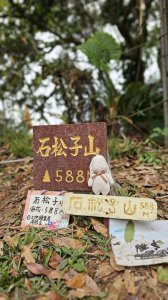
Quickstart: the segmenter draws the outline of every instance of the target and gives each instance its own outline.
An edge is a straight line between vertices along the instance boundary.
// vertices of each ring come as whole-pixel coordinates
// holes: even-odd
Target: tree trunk
[[[161,0],[160,3],[161,23],[161,59],[162,71],[163,91],[163,99],[164,103],[163,107],[164,111],[164,126],[167,127],[168,127],[168,1],[166,0]],[[165,146],[168,147],[168,136],[166,136],[165,139]]]

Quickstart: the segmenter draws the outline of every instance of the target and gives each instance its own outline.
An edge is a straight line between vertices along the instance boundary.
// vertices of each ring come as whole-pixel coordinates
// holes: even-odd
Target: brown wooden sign
[[[34,126],[33,131],[33,141],[34,163],[34,189],[75,191],[87,191],[92,190],[88,187],[87,183],[89,176],[89,165],[93,156],[97,154],[101,154],[107,159],[107,134],[106,123],[102,122],[98,123],[88,123],[64,125],[54,125]]]

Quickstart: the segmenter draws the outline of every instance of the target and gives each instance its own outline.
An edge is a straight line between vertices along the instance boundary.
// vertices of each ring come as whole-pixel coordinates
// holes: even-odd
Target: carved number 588
[[[147,210],[153,210],[154,209],[153,204],[154,203],[142,202],[141,201],[140,206],[141,208]]]
[[[73,170],[68,170],[66,171],[64,177],[62,171],[63,170],[56,170],[56,179],[55,177],[56,182],[62,182],[64,180],[68,183],[70,183],[74,181],[77,181],[78,183],[82,183],[86,180],[88,180],[89,176],[89,171],[87,171],[87,174],[85,178],[84,173],[82,170],[78,170],[75,175],[72,171]]]

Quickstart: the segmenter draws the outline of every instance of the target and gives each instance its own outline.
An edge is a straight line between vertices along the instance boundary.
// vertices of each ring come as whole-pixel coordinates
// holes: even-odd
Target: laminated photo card
[[[132,221],[126,220],[122,220],[110,219],[109,226],[109,232],[111,239],[111,243],[117,265],[130,266],[136,266],[157,264],[164,263],[168,263],[168,221],[164,220],[158,220],[150,222]]]

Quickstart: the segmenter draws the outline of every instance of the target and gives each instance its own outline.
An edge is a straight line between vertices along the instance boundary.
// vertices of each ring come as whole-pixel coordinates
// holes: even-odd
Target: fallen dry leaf
[[[75,248],[75,243],[74,239],[67,237],[55,237],[51,239],[51,241],[55,246],[60,247],[64,247]]]
[[[25,278],[25,288],[30,291],[32,291],[31,284],[30,285],[30,280],[27,278]]]
[[[81,241],[77,239],[73,239],[75,240],[75,248],[86,248],[86,244],[84,244],[84,241]]]
[[[20,274],[15,270],[17,269],[11,268],[9,272],[12,277],[18,276]]]
[[[72,299],[75,297],[79,298],[80,299],[86,296],[97,296],[99,295],[101,291],[97,284],[96,283],[89,275],[85,274],[84,274],[81,276],[79,276],[80,274],[77,273],[75,276],[70,279],[69,280],[70,287],[72,288],[78,285],[82,285],[82,287],[75,290],[71,290],[68,295],[68,299]],[[84,285],[83,283],[85,279],[85,281]],[[67,284],[67,282],[64,283]]]
[[[101,222],[94,218],[90,218],[93,226],[95,230],[99,233],[101,233],[104,237],[108,237],[108,230],[105,225],[101,223]]]
[[[72,233],[72,229],[68,228],[58,228],[57,231],[59,235],[67,235],[68,233]]]
[[[20,264],[19,263],[21,259],[20,253],[19,255],[15,255],[13,258],[13,260],[16,264]]]
[[[60,258],[62,257],[60,256],[55,252],[53,252],[50,258],[49,265],[51,267],[54,269],[56,269],[56,268],[63,259],[64,258]]]
[[[30,272],[36,275],[44,275],[48,276],[50,272],[50,270],[49,270],[40,264],[34,262],[30,262],[26,264],[27,267]]]
[[[48,275],[47,275],[50,280],[61,279],[65,278],[64,277],[64,272],[62,271],[56,270],[52,270],[50,271],[49,271]]]
[[[23,247],[22,245],[21,252],[21,257],[24,258],[26,264],[29,263],[35,263],[35,260],[33,256],[29,246],[28,245],[24,245]]]
[[[107,253],[105,251],[101,250],[97,249],[99,250],[96,250],[92,252],[85,252],[86,254],[91,256],[102,255],[106,255]]]
[[[153,269],[152,268],[151,273],[152,277],[155,279],[157,279],[157,272]]]
[[[85,274],[85,284],[88,288],[92,289],[95,293],[95,294],[99,294],[101,291],[97,284],[96,283],[89,275]]]
[[[136,295],[137,291],[137,288],[135,284],[135,275],[134,277],[130,270],[126,269],[128,270],[125,270],[124,275],[124,281],[126,289],[129,294]]]
[[[74,289],[83,287],[83,286],[85,282],[85,275],[84,273],[80,273],[76,275],[71,279],[70,279],[65,282],[66,286],[70,287],[68,288],[72,288]]]
[[[158,282],[157,278],[150,278],[146,280],[147,287],[148,286],[149,286],[154,289],[156,288]]]
[[[113,272],[114,272],[114,270],[110,264],[108,263],[110,262],[104,261],[103,262],[99,264],[98,268],[96,269],[95,276],[96,279],[100,279],[106,276],[107,276]]]
[[[79,273],[73,269],[70,269],[69,271],[65,273],[64,278],[66,280],[70,280],[71,279]]]
[[[164,218],[165,217],[165,213],[160,209],[159,210],[158,208],[157,213],[161,218]]]
[[[13,236],[7,235],[4,236],[4,240],[9,246],[13,248],[17,246],[18,242],[18,240],[19,236],[17,234]]]
[[[118,278],[113,281],[111,286],[108,292],[108,294],[106,298],[104,299],[107,300],[115,300],[126,299],[125,295],[126,293],[125,287],[124,285],[124,281],[122,277],[120,275]]]
[[[62,271],[57,270],[49,269],[40,264],[34,262],[30,262],[26,264],[27,267],[29,271],[33,273],[33,274],[40,275],[44,275],[46,276],[51,280],[64,278],[64,272]]]
[[[6,231],[2,228],[0,228],[0,237],[1,239],[4,235],[4,231]]]
[[[4,241],[0,240],[0,256],[4,255],[3,254],[3,242]]]
[[[97,296],[99,295],[90,289],[91,288],[86,287],[82,287],[84,288],[73,290],[71,290],[68,295],[68,299],[70,300],[76,297],[77,298],[81,299],[86,296]]]
[[[55,245],[55,246],[60,247],[68,247],[74,249],[78,248],[82,248],[84,247],[82,243],[79,240],[67,237],[55,237],[53,238],[49,241]]]
[[[120,266],[116,264],[113,252],[111,252],[109,256],[110,256],[110,264],[113,269],[118,272],[125,270],[125,267],[124,266]]]
[[[5,196],[5,192],[0,192],[0,200],[4,200]]]
[[[48,292],[44,295],[37,297],[36,300],[64,300],[61,296],[54,292],[50,291]]]
[[[78,228],[76,232],[76,237],[79,238],[83,238],[84,235],[86,231],[84,228]]]

